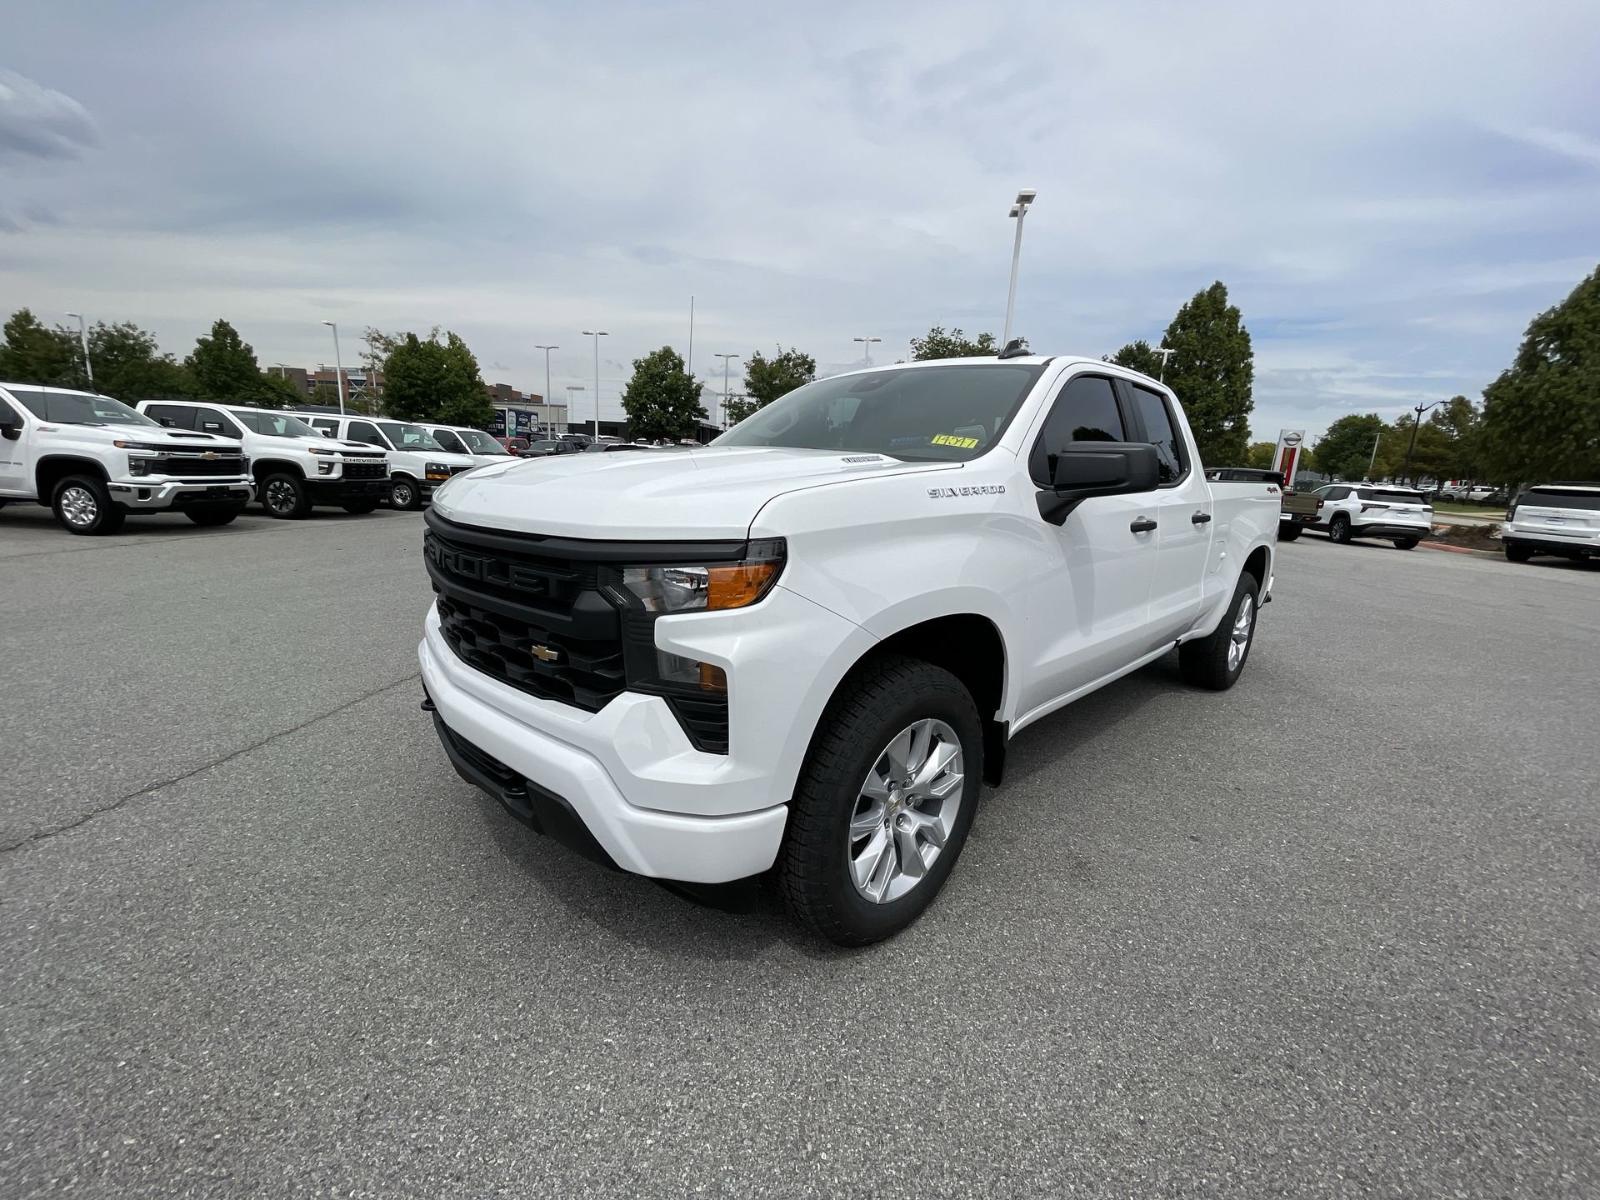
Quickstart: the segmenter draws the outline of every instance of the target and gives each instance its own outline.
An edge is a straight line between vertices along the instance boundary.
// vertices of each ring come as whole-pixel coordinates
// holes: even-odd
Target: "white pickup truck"
[[[27,384],[0,384],[0,504],[29,500],[52,507],[59,523],[71,533],[93,535],[116,533],[129,512],[183,511],[196,525],[217,526],[232,522],[252,496],[249,463],[238,440],[202,433],[169,430],[109,396]]]
[[[1008,741],[1026,726],[1176,648],[1183,675],[1205,688],[1229,688],[1242,673],[1271,584],[1281,495],[1275,482],[1207,483],[1179,403],[1156,381],[1097,360],[1018,356],[906,364],[823,379],[795,390],[700,450],[681,454],[573,455],[480,468],[441,485],[426,520],[424,555],[436,595],[419,648],[425,703],[455,769],[536,828],[632,873],[703,884],[730,881],[776,868],[793,914],[819,934],[846,945],[872,942],[907,926],[938,893],[962,849],[985,781],[999,782]]]

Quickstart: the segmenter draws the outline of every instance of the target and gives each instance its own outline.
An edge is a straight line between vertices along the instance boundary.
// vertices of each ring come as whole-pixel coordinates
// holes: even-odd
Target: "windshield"
[[[467,429],[460,432],[459,436],[469,449],[470,453],[482,455],[510,456],[508,452],[488,434],[478,430]]]
[[[415,424],[394,422],[377,422],[378,426],[397,450],[439,451],[443,448],[421,427]]]
[[[871,371],[814,381],[773,402],[712,442],[714,446],[764,446],[874,452],[909,461],[967,461],[993,447],[1044,368],[1039,365],[984,364],[938,366]]]
[[[48,391],[22,388],[9,388],[10,393],[38,419],[61,424],[94,425],[118,424],[137,426],[160,426],[158,422],[109,397],[85,393]]]
[[[265,435],[298,438],[322,438],[322,433],[297,418],[287,415],[247,409],[230,409],[230,413],[244,426],[256,433]]]

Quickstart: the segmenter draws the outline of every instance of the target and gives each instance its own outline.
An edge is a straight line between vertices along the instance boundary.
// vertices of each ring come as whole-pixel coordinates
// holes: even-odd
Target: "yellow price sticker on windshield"
[[[931,438],[931,445],[937,445],[968,449],[977,447],[979,443],[978,438],[941,434]]]

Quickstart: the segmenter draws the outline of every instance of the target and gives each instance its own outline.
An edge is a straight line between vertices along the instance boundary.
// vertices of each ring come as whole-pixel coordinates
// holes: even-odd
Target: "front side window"
[[[969,461],[993,447],[1043,370],[1040,365],[998,364],[937,366],[869,371],[807,383],[754,414],[712,442],[716,446],[763,446],[877,453],[908,461]]]
[[[351,421],[348,430],[348,439],[388,449],[388,444],[375,426],[365,421]]]
[[[468,448],[466,452],[479,455],[511,456],[508,451],[489,435],[479,430],[464,430],[458,435]]]
[[[1157,451],[1160,484],[1176,483],[1184,474],[1183,449],[1167,404],[1161,394],[1133,384],[1130,389],[1136,411],[1144,427],[1146,437]]]
[[[209,408],[195,409],[196,419],[194,428],[198,431],[232,437],[242,437],[242,432],[236,423],[218,410]]]
[[[396,450],[421,452],[430,451],[441,451],[441,447],[429,433],[419,425],[399,422],[379,422],[378,426]]]
[[[449,452],[461,454],[470,454],[469,450],[457,435],[450,431],[441,429],[431,431],[433,438],[440,447]]]
[[[1055,399],[1030,456],[1030,475],[1041,487],[1050,487],[1052,479],[1050,458],[1074,442],[1126,442],[1127,435],[1117,403],[1114,385],[1109,378],[1098,376],[1077,376],[1068,382]]]
[[[158,422],[109,397],[79,392],[57,392],[25,388],[9,388],[11,394],[38,419],[56,424],[158,426]]]
[[[296,417],[258,410],[236,409],[230,412],[236,420],[255,433],[264,435],[297,438],[321,438],[321,433]]]

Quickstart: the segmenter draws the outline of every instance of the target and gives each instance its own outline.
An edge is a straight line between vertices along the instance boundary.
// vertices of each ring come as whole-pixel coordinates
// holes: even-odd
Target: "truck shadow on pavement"
[[[810,958],[827,959],[874,952],[872,946],[853,951],[819,941],[789,920],[774,874],[717,887],[669,884],[611,869],[587,859],[524,826],[487,795],[461,782],[460,791],[474,798],[486,828],[508,868],[576,920],[600,927],[607,935],[669,957],[724,961],[750,959],[779,942]],[[1174,653],[1027,728],[1011,745],[1004,784],[998,789],[984,787],[969,849],[980,838],[1002,845],[1025,838],[1036,817],[1022,795],[1023,785],[1043,774],[1063,779],[1063,804],[1093,804],[1095,800],[1068,787],[1066,765],[1086,746],[1111,733],[1155,699],[1183,687]],[[1080,845],[1058,868],[1069,876],[1087,878],[1094,846]],[[964,858],[945,890],[944,902],[962,883],[963,873],[985,868]],[[503,895],[508,925],[525,918],[510,909],[526,900],[526,893]],[[917,937],[915,925],[897,940]],[[937,916],[938,903],[922,921]]]

